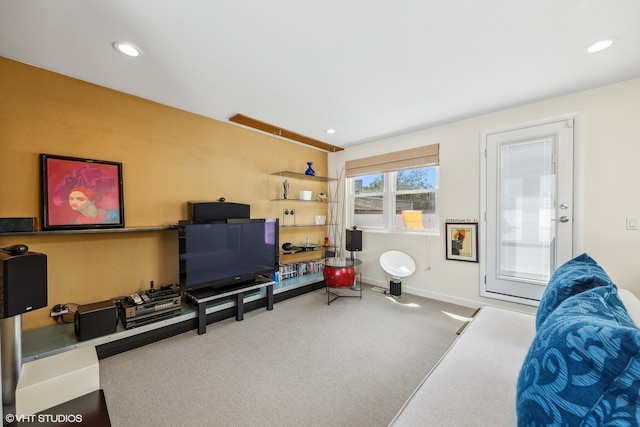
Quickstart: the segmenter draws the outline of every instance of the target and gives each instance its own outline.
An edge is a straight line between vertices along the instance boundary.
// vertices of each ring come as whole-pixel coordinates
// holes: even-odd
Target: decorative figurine
[[[285,179],[283,183],[284,191],[284,199],[288,199],[289,193],[289,184],[288,180]]]
[[[312,166],[313,162],[307,162],[308,167],[306,171],[305,172],[306,175],[314,176],[315,174],[315,172],[312,168]]]
[[[329,237],[324,237],[324,240],[323,247],[329,247]]]

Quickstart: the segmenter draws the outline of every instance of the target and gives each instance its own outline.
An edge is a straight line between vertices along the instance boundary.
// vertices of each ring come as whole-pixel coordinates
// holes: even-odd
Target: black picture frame
[[[456,223],[450,222],[445,224],[446,260],[452,260],[473,262],[478,263],[478,222],[458,222]]]
[[[122,163],[116,162],[47,154],[40,154],[42,209],[42,226],[44,230],[58,230],[124,228],[124,205]]]

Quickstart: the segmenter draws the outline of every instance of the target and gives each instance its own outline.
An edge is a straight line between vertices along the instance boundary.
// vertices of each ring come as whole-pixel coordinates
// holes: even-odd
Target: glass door
[[[484,199],[486,216],[486,253],[482,281],[483,295],[504,299],[521,299],[535,305],[540,298],[551,275],[558,265],[572,257],[573,167],[573,121],[564,120],[559,122],[492,134],[486,136],[486,174]]]

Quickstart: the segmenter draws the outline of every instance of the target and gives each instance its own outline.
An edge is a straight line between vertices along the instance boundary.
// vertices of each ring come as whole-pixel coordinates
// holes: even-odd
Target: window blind
[[[419,167],[430,166],[439,164],[439,144],[432,144],[426,146],[379,155],[369,157],[360,159],[346,161],[345,166],[345,173],[347,177],[359,176],[377,173],[381,173]]]

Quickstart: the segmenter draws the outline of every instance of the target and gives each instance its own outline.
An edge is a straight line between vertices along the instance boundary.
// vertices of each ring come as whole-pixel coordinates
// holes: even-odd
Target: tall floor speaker
[[[0,362],[2,382],[1,382],[3,415],[15,413],[15,392],[19,377],[22,361],[22,323],[21,314],[27,312],[47,306],[47,256],[40,253],[28,252],[26,245],[14,245],[19,251],[0,249]]]
[[[346,229],[345,236],[345,246],[346,250],[351,252],[351,258],[356,266],[354,252],[362,251],[362,231],[357,229],[355,226],[351,229]],[[362,286],[360,282],[359,284],[357,279],[354,283],[350,289],[356,291],[362,291]]]
[[[0,318],[6,318],[47,306],[47,258],[45,254],[30,252],[19,254],[0,251]]]

